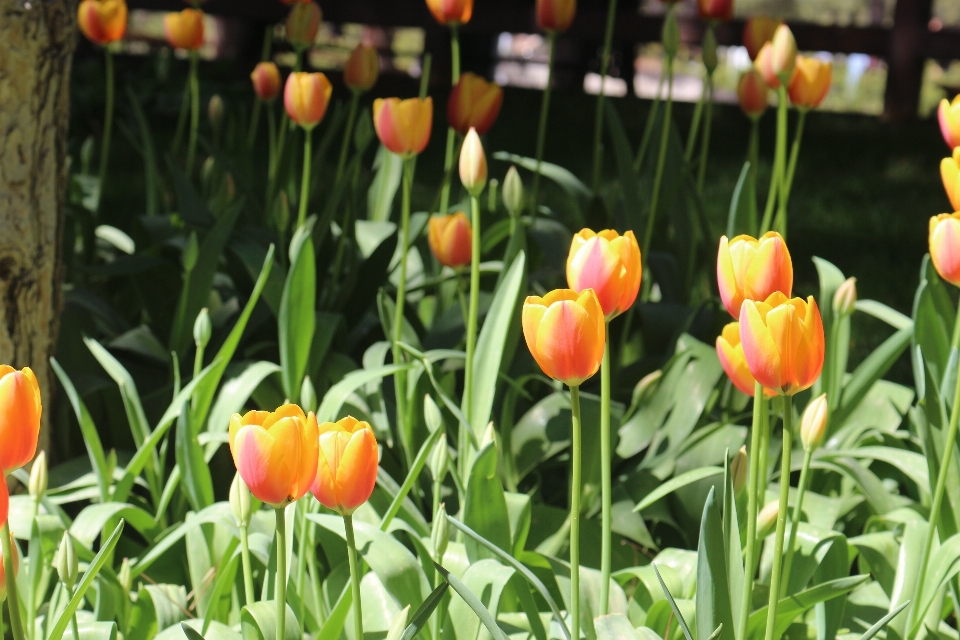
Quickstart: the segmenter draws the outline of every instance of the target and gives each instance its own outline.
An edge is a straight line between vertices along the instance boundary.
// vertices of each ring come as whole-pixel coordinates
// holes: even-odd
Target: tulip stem
[[[251,559],[249,548],[248,528],[245,524],[240,527],[241,556],[244,584],[244,588],[245,604],[249,605],[255,602],[254,587]]]
[[[448,127],[445,153],[443,182],[441,192],[439,213],[445,215],[448,211],[452,177],[452,169],[454,157],[454,149],[456,141],[456,132],[452,127]],[[457,25],[451,25],[450,29],[451,43],[452,86],[456,86],[460,78],[460,58],[459,31]],[[425,92],[421,92],[421,98],[425,97]]]
[[[480,205],[478,196],[471,196],[472,236],[469,304],[466,333],[466,352],[463,403],[464,414],[468,424],[460,426],[461,430],[468,428],[474,431],[486,425],[476,425],[472,424],[474,362],[478,323],[480,279],[481,230],[480,221]],[[461,476],[466,485],[470,468],[468,457],[472,446],[471,439],[462,433],[459,442],[461,449],[458,461],[461,465]]]
[[[104,125],[101,148],[98,178],[99,192],[97,203],[97,212],[99,209],[103,194],[103,187],[107,171],[111,141],[114,106],[114,66],[112,54],[108,46],[104,47],[105,59],[106,83]]]
[[[776,218],[776,226],[782,235],[786,236],[787,207],[791,192],[793,180],[798,159],[807,111],[806,109],[800,109],[797,124],[785,175],[783,179],[783,185]]]
[[[359,91],[353,90],[348,115],[347,124],[345,129],[334,182],[335,185],[339,184],[342,177],[355,123],[359,100],[360,95]]]
[[[637,173],[641,171],[643,162],[653,131],[653,126],[656,121],[658,111],[661,100],[661,95],[665,78],[661,73],[652,105],[645,124],[644,130],[635,160],[634,164],[634,168]]]
[[[189,77],[184,89],[180,109],[173,139],[171,144],[170,151],[171,155],[175,156],[178,154],[183,135],[184,129],[186,125],[187,113],[189,108],[191,91]]]
[[[753,420],[752,424],[748,468],[747,511],[747,526],[743,590],[737,638],[746,638],[748,620],[751,608],[754,582],[754,567],[756,551],[756,530],[760,496],[758,495],[760,472],[761,451],[763,439],[763,415],[766,411],[767,400],[761,383],[755,383],[754,392]]]
[[[749,202],[749,223],[748,232],[750,235],[757,236],[757,215],[756,190],[759,155],[759,117],[752,117],[751,133],[748,148],[748,160],[750,163],[749,175],[750,187],[748,190]],[[734,230],[728,230],[728,237],[734,237]]]
[[[798,488],[798,493],[792,517],[791,531],[787,547],[787,553],[783,569],[780,597],[786,597],[793,560],[796,550],[796,542],[805,494],[809,477],[808,477],[813,451],[806,450],[804,456]]]
[[[761,227],[760,234],[764,234],[771,229],[773,211],[778,195],[782,194],[786,148],[787,124],[787,100],[786,89],[781,81],[778,91],[778,102],[775,156],[773,170]]]
[[[20,614],[19,599],[13,555],[11,535],[8,520],[0,530],[0,550],[2,550],[4,575],[7,576],[6,584],[7,588],[7,602],[10,615],[10,626],[14,640],[24,640],[25,636]],[[15,576],[10,580],[9,576]]]
[[[580,591],[579,587],[580,561],[580,515],[581,481],[581,417],[579,391],[579,386],[570,386],[570,395],[572,422],[571,460],[572,464],[570,508],[570,577],[571,591],[570,595],[571,621],[572,628],[576,630],[576,638],[580,637]]]
[[[709,151],[711,132],[714,91],[713,82],[713,73],[707,73],[706,88],[707,95],[703,131],[703,137],[701,145],[697,179],[697,190],[702,196],[704,184]]]
[[[401,216],[401,248],[396,302],[392,330],[392,351],[394,364],[400,364],[402,360],[401,342],[406,292],[407,260],[406,260],[409,247],[409,224],[414,164],[414,159],[408,158],[403,161],[402,203]],[[398,371],[394,378],[396,405],[396,419],[399,438],[403,447],[406,462],[408,468],[413,464],[410,449],[411,444],[408,435],[406,408],[406,377],[404,371]]]
[[[538,210],[539,190],[549,108],[555,60],[555,53],[556,33],[551,30],[548,34],[548,73],[546,85],[543,92],[539,122],[536,149],[536,169],[534,173],[531,201],[531,220],[535,220]]]
[[[255,97],[246,141],[248,148],[252,148],[256,139],[256,135],[260,118],[260,112],[263,106],[262,102],[257,95]],[[261,56],[261,62],[265,62],[269,60],[272,46],[273,34],[273,25],[269,24],[265,29],[264,37]]]
[[[312,153],[312,129],[304,129],[304,152],[303,167],[300,199],[298,212],[297,229],[304,224],[306,217],[309,199],[310,183],[310,177]]]
[[[906,637],[911,638],[916,635],[920,621],[921,598],[934,538],[937,531],[947,477],[951,465],[960,419],[960,372],[956,376],[956,384],[947,434],[943,442],[942,455],[930,511],[927,533],[922,552],[916,589],[910,616],[910,634]],[[960,346],[960,311],[958,309],[951,346],[951,358]]]
[[[792,427],[793,417],[792,396],[782,396],[783,419],[780,490],[774,551],[764,640],[776,640],[774,636],[777,618],[777,609],[780,591],[783,559],[783,552],[789,496],[792,447]]]
[[[71,617],[71,626],[74,637],[75,640],[79,640],[80,636],[77,617],[75,612]],[[67,591],[72,591],[71,589]]]
[[[352,515],[343,515],[348,551],[348,558],[351,577],[353,600],[354,622],[354,638],[363,639],[363,630],[360,583],[361,579],[356,547]]]
[[[603,161],[602,130],[603,126],[605,93],[605,81],[609,68],[613,31],[615,24],[617,0],[609,0],[607,19],[600,69],[600,89],[597,100],[594,131],[592,189],[596,192],[599,187]]]
[[[275,509],[276,519],[276,529],[277,563],[275,591],[276,609],[276,640],[285,640],[286,608],[287,560],[286,555],[286,530],[285,509],[281,507]]]
[[[708,83],[704,82],[700,97],[696,105],[692,118],[690,130],[684,154],[685,160],[689,163],[692,159],[694,152],[704,105],[707,99]]]
[[[189,77],[191,97],[191,116],[186,165],[186,169],[188,177],[192,171],[195,156],[199,122],[199,91],[198,68],[199,54],[196,50],[190,52],[190,68]]]
[[[600,615],[606,615],[609,611],[609,597],[612,545],[612,480],[610,414],[611,392],[611,376],[609,326],[609,322],[605,324],[606,335],[605,347],[601,367],[601,403],[600,426],[601,482],[602,522]]]

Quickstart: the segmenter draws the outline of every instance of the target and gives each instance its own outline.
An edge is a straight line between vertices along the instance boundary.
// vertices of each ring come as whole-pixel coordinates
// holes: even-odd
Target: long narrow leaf
[[[654,570],[657,578],[674,614],[677,618],[683,632],[685,636],[686,640],[694,640],[690,630],[677,605],[672,595],[667,588],[660,574],[656,564],[654,564]]]
[[[910,600],[907,600],[894,610],[890,612],[878,621],[861,636],[860,640],[870,640],[884,627],[910,604]]]
[[[712,466],[693,469],[673,478],[661,485],[649,494],[634,508],[633,512],[638,512],[647,508],[665,496],[677,490],[694,482],[710,477],[722,474],[724,470],[720,467]]]
[[[507,640],[506,636],[497,624],[495,618],[474,593],[461,581],[454,575],[438,563],[434,562],[434,566],[444,579],[473,611],[490,634],[496,640]]]
[[[399,640],[412,640],[416,635],[425,625],[429,618],[440,603],[450,585],[445,581],[429,595],[414,614],[412,619],[404,630]]]
[[[421,447],[406,478],[382,519],[379,527],[385,532],[400,509],[403,502],[419,476],[437,440],[445,435],[445,430],[437,429],[427,439]]]

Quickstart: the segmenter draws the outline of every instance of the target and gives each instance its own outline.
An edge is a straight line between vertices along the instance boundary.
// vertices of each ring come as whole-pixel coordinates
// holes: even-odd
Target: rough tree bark
[[[0,362],[17,367],[30,366],[36,372],[45,406],[41,445],[45,449],[51,440],[48,427],[55,380],[49,363],[55,346],[62,303],[62,260],[61,241],[66,183],[66,151],[69,110],[69,80],[72,56],[76,41],[76,2],[72,0],[0,0]]]

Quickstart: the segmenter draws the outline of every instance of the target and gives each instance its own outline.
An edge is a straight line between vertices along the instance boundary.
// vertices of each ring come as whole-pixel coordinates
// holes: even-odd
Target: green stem
[[[548,118],[555,59],[555,51],[556,33],[548,32],[548,76],[542,99],[538,130],[536,150],[536,170],[534,174],[531,201],[531,218],[535,220],[538,210],[540,180]]]
[[[335,178],[334,185],[339,184],[344,170],[354,126],[359,102],[360,92],[353,91],[349,109],[347,123],[342,142]]]
[[[191,88],[189,78],[185,85],[176,127],[170,150],[171,155],[175,157],[178,153],[186,124],[188,111],[190,103]]]
[[[579,386],[570,386],[570,394],[572,421],[571,459],[572,463],[570,509],[570,542],[571,624],[576,633],[576,637],[580,637],[580,591],[579,587],[580,579],[580,510],[581,476],[581,418],[579,392]]]
[[[807,111],[806,109],[799,110],[799,115],[789,159],[784,177],[775,225],[782,235],[786,237],[787,208],[792,188],[792,185],[798,159]]]
[[[461,429],[471,429],[474,433],[485,426],[472,424],[474,362],[478,325],[480,278],[481,227],[479,198],[471,195],[472,237],[469,302],[466,332],[466,352],[463,403],[463,411],[469,425],[461,425]],[[458,442],[460,449],[458,459],[461,477],[466,485],[469,473],[473,441],[464,432]]]
[[[653,130],[653,125],[655,124],[661,100],[661,96],[665,79],[665,75],[661,74],[651,109],[646,121],[644,130],[635,160],[634,167],[637,173],[640,173],[647,148],[651,139]]]
[[[98,180],[100,191],[97,206],[98,212],[103,193],[103,187],[107,171],[111,141],[114,106],[115,99],[114,94],[114,66],[112,53],[109,48],[104,48],[105,56],[106,86],[104,124],[102,139]]]
[[[191,116],[186,165],[186,169],[188,176],[191,174],[195,156],[199,122],[199,94],[198,63],[199,57],[197,51],[190,52],[190,73],[189,78],[191,93]]]
[[[704,123],[703,136],[700,152],[700,159],[698,167],[697,186],[698,191],[702,196],[705,179],[710,143],[712,119],[713,99],[713,75],[708,73],[706,86],[707,94],[705,119]]]
[[[248,533],[248,526],[240,526],[241,542],[241,556],[244,585],[245,604],[249,605],[255,602],[254,587],[251,559],[249,548]]]
[[[352,515],[344,515],[343,517],[346,535],[346,539],[348,548],[348,558],[351,577],[353,599],[354,623],[354,638],[363,639],[363,629],[361,599],[360,580],[361,582],[360,569],[357,556],[356,544],[352,519]]]
[[[783,408],[783,442],[781,462],[781,469],[779,503],[771,578],[764,640],[777,640],[774,636],[777,618],[777,610],[779,599],[783,558],[783,550],[786,526],[789,494],[792,446],[792,396],[782,396]]]
[[[309,526],[309,522],[306,517],[309,502],[300,501],[297,506],[298,515],[299,543],[297,558],[297,572],[296,581],[299,604],[299,620],[305,620],[305,614],[306,600],[304,592],[307,562],[306,557],[308,552],[307,541],[307,533]]]
[[[19,608],[19,598],[16,579],[7,578],[7,602],[10,615],[10,626],[14,640],[24,640],[25,636]],[[16,576],[13,559],[12,543],[9,525],[7,521],[0,530],[0,548],[3,554],[4,576]]]
[[[752,118],[751,131],[748,148],[748,159],[750,163],[749,176],[750,183],[752,188],[747,192],[750,194],[749,207],[749,224],[748,233],[753,236],[757,236],[757,227],[758,223],[757,216],[756,189],[759,158],[759,118]]]
[[[785,87],[781,83],[778,93],[778,100],[777,123],[775,157],[773,171],[760,231],[761,235],[770,230],[774,208],[777,198],[783,186],[783,178],[786,148],[787,124],[787,99]]]
[[[448,127],[446,145],[443,180],[441,192],[439,213],[445,215],[448,209],[451,186],[456,132],[452,127]],[[451,48],[452,86],[458,85],[460,77],[460,58],[459,31],[457,25],[451,25]]]
[[[609,614],[609,588],[611,569],[612,541],[612,478],[610,421],[611,379],[609,321],[606,325],[607,340],[601,365],[601,399],[600,432],[602,523],[600,615]]]
[[[598,189],[602,170],[603,152],[602,142],[603,112],[605,97],[605,82],[609,67],[613,31],[615,24],[617,0],[609,0],[606,28],[600,70],[600,89],[597,100],[594,128],[594,142],[593,146],[594,154],[593,161],[592,186],[595,193]]]
[[[79,640],[80,636],[77,617],[75,612],[71,619],[71,624],[73,635],[75,640]]]
[[[312,156],[312,129],[305,129],[304,132],[305,139],[304,144],[304,154],[301,190],[297,223],[297,228],[303,225],[306,218],[309,198],[311,162]]]
[[[659,201],[670,133],[671,116],[672,112],[673,64],[674,60],[672,56],[667,56],[666,61],[667,87],[667,95],[662,126],[660,145],[654,178],[651,198],[641,252],[644,272],[649,273],[649,254]],[[645,302],[648,298],[652,282],[648,276],[644,279],[641,300]]]
[[[811,463],[813,450],[806,450],[804,456],[798,488],[798,493],[792,517],[791,531],[787,547],[787,553],[783,568],[780,597],[786,597],[788,588],[792,565],[796,549],[796,542],[802,511],[803,502],[808,481],[809,468]]]
[[[704,105],[707,99],[707,93],[708,89],[706,81],[702,89],[701,95],[695,107],[691,123],[691,126],[684,154],[685,160],[689,163],[691,160],[694,152]]]
[[[410,158],[403,161],[401,228],[401,244],[399,281],[392,330],[392,351],[394,364],[399,364],[402,360],[402,351],[400,347],[406,292],[406,259],[409,248],[409,226],[414,160]],[[408,468],[412,465],[411,444],[407,436],[406,391],[406,377],[404,372],[398,372],[394,378],[397,412],[397,424],[398,434],[402,444]]]
[[[287,581],[286,534],[285,508],[275,508],[276,521],[277,566],[275,590],[276,610],[276,640],[285,640],[286,608],[286,585]]]
[[[262,102],[259,98],[255,96],[250,123],[246,140],[248,148],[252,148],[256,138],[257,130],[260,118],[260,113],[263,106]],[[269,60],[272,45],[273,33],[273,25],[269,24],[265,29],[263,44],[262,48],[261,61],[265,62]]]
[[[766,398],[763,392],[763,388],[759,383],[755,383],[754,400],[748,468],[747,509],[747,527],[745,557],[745,572],[737,638],[746,638],[748,620],[751,608],[754,574],[753,568],[756,554],[756,528],[760,497],[758,494],[760,473],[760,461],[763,457],[761,451],[763,439],[763,415],[766,410]]]

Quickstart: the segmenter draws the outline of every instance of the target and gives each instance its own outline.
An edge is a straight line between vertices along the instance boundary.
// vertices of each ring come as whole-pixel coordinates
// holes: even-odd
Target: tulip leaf
[[[351,610],[352,596],[351,584],[348,581],[344,586],[335,604],[326,621],[317,635],[315,640],[340,640],[348,614]]]
[[[391,503],[387,511],[381,520],[380,529],[384,531],[388,530],[390,523],[399,511],[406,497],[417,480],[430,455],[433,448],[438,439],[445,436],[445,432],[442,428],[433,431],[421,447],[406,478]]]
[[[906,608],[910,604],[909,600],[899,605],[897,608],[892,610],[867,630],[860,638],[860,640],[870,640]]]
[[[117,502],[109,502],[100,504],[91,504],[85,507],[76,517],[69,529],[70,535],[74,538],[84,547],[92,547],[95,541],[102,533],[107,523],[116,518],[122,518],[148,540],[152,540],[159,532],[157,523],[152,516],[141,508],[134,505]]]
[[[472,611],[495,640],[508,640],[498,625],[495,618],[480,599],[473,593],[467,585],[441,565],[435,562],[434,566],[439,573],[460,597],[463,603]],[[485,560],[469,566],[467,572],[479,565],[490,566],[485,563],[493,561]],[[455,611],[451,602],[451,617]]]
[[[214,503],[213,485],[212,478],[196,435],[190,424],[189,405],[185,401],[177,421],[175,445],[175,457],[183,478],[181,485],[188,500],[194,511],[198,511]]]
[[[703,479],[719,475],[723,473],[723,468],[719,467],[711,466],[709,467],[701,467],[693,469],[671,479],[652,491],[634,508],[634,512],[639,512],[651,506],[656,502],[667,495],[685,486]]]
[[[694,640],[688,625],[681,612],[674,597],[667,588],[656,564],[654,564],[654,571],[666,598],[682,630],[686,640]]]
[[[865,313],[883,321],[895,329],[899,330],[913,326],[913,319],[878,301],[866,299],[855,301],[855,310]]]
[[[349,373],[327,391],[317,411],[318,422],[334,422],[340,417],[339,413],[347,398],[365,384],[379,380],[383,378],[412,368],[415,363],[407,362],[408,363],[384,365],[370,369],[363,369]]]
[[[866,358],[861,363],[851,375],[843,387],[842,398],[835,413],[831,418],[832,423],[839,426],[864,398],[874,383],[882,377],[905,351],[913,338],[914,333],[912,325],[898,331],[886,340]]]
[[[610,614],[597,617],[594,620],[594,626],[597,637],[606,640],[642,640],[640,636],[634,628],[627,617],[622,614]]]
[[[124,636],[126,640],[149,640],[155,637],[158,631],[165,629],[186,618],[189,605],[185,587],[181,585],[165,584],[156,585],[141,585],[137,593],[137,597],[130,614],[129,630]]]
[[[311,216],[295,233],[290,246],[290,267],[282,294],[278,319],[278,331],[281,373],[285,396],[291,399],[299,398],[301,385],[306,368],[314,335],[316,316],[315,308],[316,298],[316,274],[315,253],[311,234],[316,217]]]
[[[711,487],[703,511],[698,549],[696,605],[697,609],[696,625],[698,638],[709,636],[714,628],[722,625],[721,640],[731,640],[735,637],[729,587],[727,580],[728,570],[724,545],[724,535],[719,506],[717,502],[715,488]]]
[[[633,155],[629,145],[629,140],[616,108],[611,101],[606,101],[604,116],[608,134],[612,144],[618,172],[619,181],[627,218],[624,222],[626,227],[639,229],[642,222],[639,216],[643,209],[641,197],[641,184],[639,175],[634,166]]]
[[[776,612],[775,637],[781,637],[795,620],[817,604],[844,595],[869,580],[869,575],[858,575],[841,578],[820,584],[801,592],[782,599],[778,603]],[[752,640],[758,640],[763,637],[766,623],[768,607],[764,606],[749,616],[747,637]]]
[[[558,165],[547,162],[540,162],[540,175],[551,180],[557,184],[572,197],[588,202],[593,196],[593,192],[570,171]],[[537,160],[506,152],[500,151],[493,154],[493,159],[511,163],[536,173],[538,164]]]
[[[400,640],[412,640],[425,626],[433,612],[442,601],[450,585],[446,582],[443,582],[426,598],[421,606],[413,615],[410,621],[400,637]]]
[[[182,631],[188,640],[205,640],[204,636],[200,632],[196,630],[192,627],[182,622],[180,625]]]
[[[243,368],[240,373],[226,380],[222,386],[216,401],[210,410],[207,430],[209,434],[225,433],[228,429],[230,417],[235,413],[241,412],[247,404],[254,391],[267,377],[280,371],[280,367],[272,362],[264,361],[243,364]],[[204,454],[205,460],[209,462],[213,455],[219,447],[218,443],[212,442],[206,445]]]
[[[400,185],[403,171],[403,161],[401,157],[389,151],[385,146],[381,145],[378,150],[374,161],[373,168],[376,173],[367,193],[367,220],[379,222],[389,221],[395,197]]]
[[[498,450],[494,442],[490,442],[478,452],[471,467],[467,485],[463,518],[466,525],[497,546],[507,552],[512,550],[509,515],[504,491],[497,472],[498,458]],[[471,539],[466,539],[465,544],[468,556],[472,563],[484,558],[492,557],[488,550]]]
[[[240,617],[241,621],[242,640],[277,640],[277,618],[276,611],[277,605],[274,600],[266,600],[247,605],[242,608]],[[284,632],[284,640],[302,640],[302,633],[294,611],[287,603],[286,610]]]
[[[736,231],[738,223],[738,218],[741,218],[741,212],[745,213],[749,212],[750,197],[755,199],[755,194],[752,192],[750,178],[751,166],[749,161],[745,161],[738,178],[731,200],[728,212],[728,217],[726,231],[727,238],[733,238],[737,235]],[[741,219],[739,227],[743,228],[744,224]],[[747,232],[753,233],[752,229]]]

